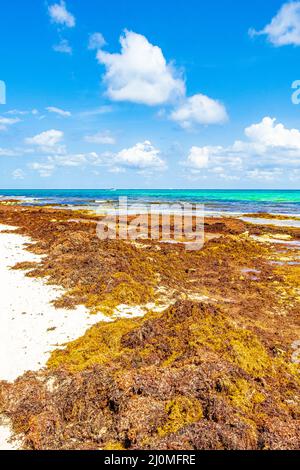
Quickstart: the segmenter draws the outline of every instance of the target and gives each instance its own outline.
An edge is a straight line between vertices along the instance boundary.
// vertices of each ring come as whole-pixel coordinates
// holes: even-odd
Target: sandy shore
[[[29,261],[37,261],[41,258],[26,251],[23,244],[30,242],[29,238],[14,234],[1,233],[4,230],[12,228],[0,225],[0,275],[1,289],[0,312],[1,317],[0,342],[0,380],[12,381],[27,371],[37,371],[45,365],[51,352],[59,346],[83,335],[87,328],[100,321],[106,319],[102,314],[90,315],[86,308],[81,306],[73,310],[56,309],[50,304],[62,291],[58,288],[46,285],[44,280],[25,277],[24,272],[9,269],[18,262]],[[8,442],[10,435],[9,429],[6,423],[0,426],[0,449],[16,448]]]
[[[7,227],[0,225],[0,252],[1,263],[0,270],[1,296],[0,367],[0,379],[12,381],[25,372],[29,370],[35,371],[44,366],[51,352],[60,345],[75,339],[83,334],[89,326],[107,318],[102,315],[90,315],[87,309],[81,306],[73,310],[57,309],[50,303],[62,293],[62,289],[46,285],[44,280],[25,277],[24,272],[9,269],[18,262],[31,261],[38,261],[40,257],[30,253],[24,249],[24,243],[30,242],[29,238],[14,234],[1,234]]]
[[[52,351],[73,340],[81,337],[90,326],[101,321],[109,321],[108,317],[102,314],[91,315],[86,307],[80,306],[73,310],[57,309],[50,303],[64,292],[61,288],[47,285],[45,280],[26,277],[24,271],[11,269],[16,263],[25,262],[39,262],[41,257],[27,251],[24,244],[31,243],[31,238],[12,233],[4,233],[2,231],[15,229],[13,227],[0,224],[0,278],[1,288],[0,311],[0,380],[13,381],[27,371],[36,371],[44,367]],[[11,435],[8,422],[0,416],[0,450],[9,449],[16,449],[21,445],[17,442],[10,442]],[[125,305],[119,305],[114,312],[117,317],[143,316],[145,312],[142,308],[137,307],[133,308]]]
[[[0,303],[2,319],[0,377],[9,381],[0,383],[2,415],[0,432],[1,448],[24,447],[37,450],[178,448],[189,449],[288,449],[300,448],[299,393],[298,365],[293,363],[293,345],[299,338],[299,228],[249,224],[237,219],[205,219],[206,242],[202,249],[191,253],[181,245],[148,240],[131,243],[103,241],[96,237],[95,222],[89,214],[74,214],[62,209],[0,206],[1,223],[21,227],[26,238],[14,232],[0,234],[2,296]],[[9,269],[17,263],[40,260],[21,244],[37,240],[36,252],[47,256],[34,273],[42,278],[26,277],[22,271]],[[111,318],[149,314],[143,319],[100,323],[84,334],[85,328],[105,317],[90,316],[89,312],[100,310]],[[24,430],[23,443],[9,443],[11,424]],[[69,290],[47,285],[47,275],[52,284]],[[31,375],[21,374],[28,369],[34,370]],[[51,350],[49,367],[44,366]],[[63,351],[58,350],[63,343],[68,343]],[[153,309],[163,309],[154,315]],[[60,310],[64,306],[74,310]]]

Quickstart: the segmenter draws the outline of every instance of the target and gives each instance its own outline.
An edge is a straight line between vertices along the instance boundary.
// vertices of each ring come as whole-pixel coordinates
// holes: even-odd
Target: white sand
[[[98,322],[111,320],[102,314],[92,315],[83,305],[73,310],[55,309],[51,301],[57,298],[64,292],[61,288],[47,285],[44,279],[27,278],[23,270],[10,270],[17,263],[27,261],[40,261],[41,257],[28,252],[24,246],[25,243],[31,243],[30,238],[12,233],[2,233],[6,228],[13,231],[14,227],[0,225],[0,283],[1,287],[0,304],[0,380],[12,381],[27,371],[36,371],[44,367],[52,351],[83,335],[88,328]],[[10,434],[9,422],[4,416],[0,417],[0,450],[21,448],[20,441],[10,442]],[[113,318],[120,317],[128,318],[143,316],[152,305],[145,308],[121,305],[116,308]]]
[[[3,230],[13,228],[0,225],[0,282],[1,287],[0,308],[0,380],[12,381],[28,370],[35,371],[45,366],[51,352],[60,345],[82,336],[89,326],[103,320],[108,320],[102,314],[92,315],[82,306],[74,310],[56,309],[49,303],[63,293],[62,289],[46,285],[44,280],[25,277],[24,272],[9,269],[18,262],[29,261],[38,261],[42,258],[24,250],[23,244],[30,242],[29,238],[14,234],[2,234]],[[10,430],[7,422],[0,424],[0,449],[14,449],[17,445],[9,442]]]
[[[45,280],[25,277],[24,272],[9,269],[18,262],[29,261],[39,261],[42,257],[32,254],[23,248],[23,243],[30,243],[30,239],[16,234],[3,234],[1,231],[12,228],[0,225],[0,282],[1,287],[0,306],[0,380],[12,381],[28,370],[35,371],[44,366],[51,352],[58,346],[82,336],[88,327],[102,320],[108,320],[103,314],[91,315],[83,305],[73,310],[55,309],[50,302],[58,297],[64,291],[57,287],[46,285]]]
[[[0,422],[0,451],[5,450],[17,450],[21,448],[22,446],[22,440],[20,439],[15,439],[17,438],[12,439],[11,436],[10,424],[9,419],[1,417]]]

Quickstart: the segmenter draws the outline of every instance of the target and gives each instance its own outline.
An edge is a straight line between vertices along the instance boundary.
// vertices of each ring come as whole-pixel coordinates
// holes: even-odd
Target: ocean
[[[89,208],[94,208],[104,205],[116,206],[120,197],[128,196],[128,204],[173,203],[186,202],[204,204],[206,212],[211,215],[228,214],[242,214],[266,212],[272,214],[287,214],[300,217],[300,190],[175,190],[171,189],[155,190],[149,189],[145,190],[133,189],[128,190],[110,189],[39,189],[14,190],[0,189],[0,199],[19,198],[24,205],[34,205],[63,204],[71,207],[82,206]]]

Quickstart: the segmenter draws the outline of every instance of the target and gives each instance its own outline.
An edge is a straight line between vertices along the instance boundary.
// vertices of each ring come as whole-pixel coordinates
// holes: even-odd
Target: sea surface
[[[44,189],[14,190],[0,190],[0,199],[18,199],[25,205],[65,205],[71,207],[83,206],[87,208],[112,207],[117,207],[119,198],[126,196],[129,204],[141,205],[145,204],[192,203],[204,204],[206,213],[212,215],[239,215],[265,212],[272,214],[280,214],[300,217],[300,190],[175,190],[171,189],[157,190],[146,190],[132,189],[128,190],[110,189],[83,189],[70,189],[48,190]]]

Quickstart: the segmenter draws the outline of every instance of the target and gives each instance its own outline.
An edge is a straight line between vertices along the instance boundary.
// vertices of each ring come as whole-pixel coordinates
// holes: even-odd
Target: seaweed
[[[187,252],[183,245],[143,239],[137,243],[118,240],[100,241],[96,235],[96,222],[101,218],[85,212],[75,213],[64,209],[23,207],[11,205],[0,206],[0,217],[4,224],[18,226],[18,233],[29,235],[33,242],[28,248],[31,252],[44,255],[38,264],[18,264],[15,269],[25,269],[25,275],[45,278],[45,282],[62,286],[66,291],[54,304],[68,308],[84,303],[92,313],[101,311],[107,314],[107,321],[94,325],[80,338],[53,352],[44,370],[25,374],[12,384],[0,383],[0,411],[10,418],[15,432],[25,435],[24,445],[26,449],[296,449],[300,447],[300,365],[292,362],[292,343],[300,338],[299,266],[288,264],[298,259],[298,253],[282,245],[261,243],[251,238],[251,234],[274,233],[275,228],[249,225],[233,218],[205,220],[206,232],[210,235],[201,251]],[[118,304],[137,306],[148,304],[148,313],[142,318],[118,319],[111,321]],[[298,238],[297,230],[282,228],[282,233]],[[283,260],[283,265],[271,264]],[[255,271],[255,277],[246,273]]]
[[[300,443],[299,383],[299,365],[291,363],[286,355],[276,356],[264,346],[255,334],[237,326],[218,307],[186,301],[179,301],[163,313],[150,313],[143,318],[103,323],[93,326],[82,338],[67,345],[65,350],[53,353],[46,370],[36,373],[27,373],[13,384],[1,383],[1,409],[12,421],[15,431],[25,433],[25,448],[32,449],[154,449],[200,449],[204,448],[223,449],[296,448]],[[245,350],[252,358],[255,368],[240,352]],[[290,427],[288,435],[282,436],[288,422]]]

